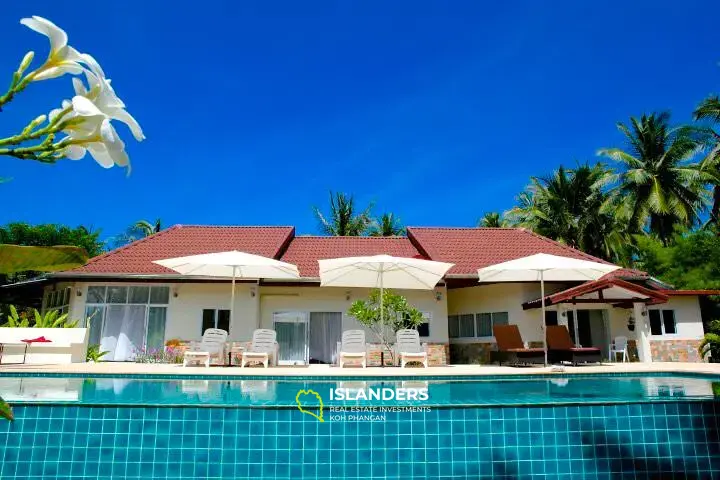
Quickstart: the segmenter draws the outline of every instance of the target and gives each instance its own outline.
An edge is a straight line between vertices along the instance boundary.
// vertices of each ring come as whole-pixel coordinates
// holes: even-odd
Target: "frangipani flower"
[[[31,73],[33,81],[45,80],[58,77],[64,74],[69,73],[74,75],[81,74],[85,69],[81,63],[87,63],[85,56],[67,44],[67,34],[53,23],[46,19],[38,16],[34,16],[31,18],[25,18],[21,19],[20,23],[35,31],[48,37],[50,41],[50,52],[46,61],[40,68]]]
[[[63,101],[63,109],[56,109],[50,112],[49,119],[52,123],[59,113],[70,109],[69,113],[64,114],[61,121],[63,125],[62,132],[66,134],[71,144],[65,148],[64,153],[67,159],[80,160],[89,152],[96,162],[105,168],[110,168],[116,165],[123,167],[129,166],[129,159],[125,149],[125,145],[110,122],[109,118],[105,115],[87,98],[80,96],[75,96],[72,101]]]
[[[117,96],[111,85],[111,80],[86,71],[86,75],[90,88],[89,92],[80,78],[72,78],[76,96],[81,96],[91,101],[99,111],[110,119],[117,120],[126,124],[129,128],[137,141],[141,141],[146,139],[140,126],[133,116],[126,111],[124,102]]]

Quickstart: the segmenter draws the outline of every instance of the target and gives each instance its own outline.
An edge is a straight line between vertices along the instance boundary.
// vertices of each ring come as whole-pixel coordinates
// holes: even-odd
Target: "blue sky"
[[[472,1],[252,2],[172,2],[137,1],[81,3],[38,0],[31,2],[7,2],[0,18],[0,72],[8,78],[28,48],[42,58],[47,52],[46,40],[17,23],[23,16],[42,15],[68,31],[71,45],[98,58],[129,110],[142,125],[148,140],[137,144],[122,126],[134,170],[128,178],[122,169],[103,170],[89,158],[49,166],[3,157],[0,175],[14,179],[2,186],[4,202],[0,222],[17,221],[82,224],[102,229],[104,237],[115,235],[135,220],[162,218],[165,224],[242,224],[297,225],[299,233],[317,233],[311,205],[327,206],[329,189],[353,193],[361,206],[374,201],[376,214],[392,210],[408,225],[473,226],[484,211],[509,209],[531,175],[545,175],[561,164],[572,165],[578,160],[594,160],[597,148],[623,144],[614,123],[648,111],[670,109],[676,122],[689,121],[693,107],[710,92],[720,92],[720,33],[716,26],[720,3],[715,1],[512,2],[508,5]],[[32,85],[2,112],[1,134],[7,134],[72,94],[69,76]]]

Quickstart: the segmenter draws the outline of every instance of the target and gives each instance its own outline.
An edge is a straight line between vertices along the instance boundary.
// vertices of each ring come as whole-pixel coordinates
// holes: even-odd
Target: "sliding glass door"
[[[309,319],[309,363],[336,364],[337,343],[341,341],[342,329],[342,312],[311,312]]]
[[[274,328],[277,334],[277,340],[279,348],[279,356],[278,363],[286,365],[301,364],[306,364],[308,360],[307,335],[308,331],[308,316],[306,312],[277,312],[273,314]]]

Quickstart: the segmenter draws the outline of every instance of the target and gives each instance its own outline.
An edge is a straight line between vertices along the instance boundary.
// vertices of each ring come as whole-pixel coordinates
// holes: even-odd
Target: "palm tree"
[[[486,212],[480,220],[479,219],[478,226],[480,227],[491,228],[495,228],[506,227],[508,223],[500,212]]]
[[[370,213],[372,208],[372,204],[360,213],[356,213],[356,210],[353,196],[342,193],[336,193],[330,192],[330,212],[327,217],[322,213],[318,207],[313,207],[314,213],[319,223],[319,228],[323,234],[331,236],[361,236],[366,233],[371,223],[371,218]]]
[[[532,177],[530,186],[518,196],[518,205],[506,213],[506,218],[513,224],[530,229],[539,234],[553,239],[596,256],[611,260],[619,260],[625,257],[623,230],[612,215],[600,211],[607,198],[605,187],[611,172],[602,164],[592,165],[582,164],[570,171],[562,166],[549,177]]]
[[[162,221],[158,217],[153,224],[146,220],[141,220],[136,222],[126,229],[126,231],[110,240],[113,245],[113,248],[117,248],[149,236],[159,232],[162,230]]]
[[[669,241],[677,227],[691,227],[697,223],[699,214],[705,207],[707,200],[704,185],[711,177],[690,162],[702,144],[697,129],[690,127],[669,127],[670,113],[644,115],[639,119],[631,117],[629,126],[618,122],[618,128],[625,136],[628,143],[627,150],[616,148],[600,149],[598,154],[619,162],[622,170],[613,176],[614,187],[606,209],[613,212],[621,222],[626,223],[631,233],[641,233],[647,231],[658,236],[664,244]]]
[[[396,217],[393,213],[385,213],[378,219],[373,219],[369,231],[369,235],[377,237],[396,236],[401,236],[405,235],[405,228],[401,223],[400,219]]]
[[[162,230],[162,221],[158,217],[153,224],[145,220],[141,220],[135,223],[131,228],[141,234],[143,238],[159,232]]]
[[[710,221],[716,225],[720,223],[720,133],[712,129],[708,129],[708,137],[711,142],[710,150],[707,156],[701,161],[700,166],[701,169],[714,177],[712,182],[713,186],[713,195]],[[716,95],[707,98],[698,106],[693,115],[695,120],[709,120],[713,123],[720,125],[720,97]]]

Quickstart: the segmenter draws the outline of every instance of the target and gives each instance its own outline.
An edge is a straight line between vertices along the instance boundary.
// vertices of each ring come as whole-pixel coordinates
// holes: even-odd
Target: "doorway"
[[[331,364],[335,363],[337,354],[337,346],[341,339],[342,329],[342,312],[306,312],[296,311],[294,312],[277,312],[273,314],[273,322],[279,348],[279,356],[278,363],[282,365],[296,365],[312,363]]]
[[[609,332],[608,327],[607,312],[604,310],[592,309],[594,310],[577,310],[577,322],[575,318],[575,311],[567,311],[568,325],[570,335],[576,345],[584,347],[593,347],[600,348],[603,354],[604,358],[608,358]]]

